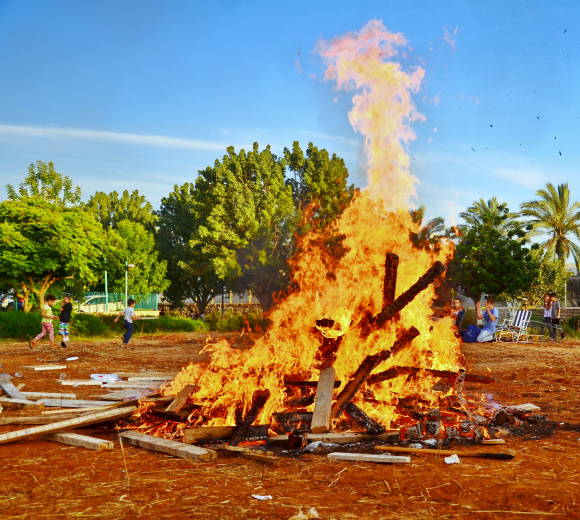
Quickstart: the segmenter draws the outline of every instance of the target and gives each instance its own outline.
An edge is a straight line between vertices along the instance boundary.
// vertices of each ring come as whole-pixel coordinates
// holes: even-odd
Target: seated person
[[[476,303],[476,311],[478,319],[483,319],[483,327],[477,338],[477,342],[488,342],[493,340],[496,328],[498,323],[499,313],[498,309],[494,308],[494,302],[492,298],[488,297],[483,312],[481,312],[481,308],[479,302]]]
[[[461,301],[457,298],[454,298],[451,303],[450,314],[454,319],[454,323],[456,327],[460,330],[461,326],[465,313],[465,308],[461,305]]]

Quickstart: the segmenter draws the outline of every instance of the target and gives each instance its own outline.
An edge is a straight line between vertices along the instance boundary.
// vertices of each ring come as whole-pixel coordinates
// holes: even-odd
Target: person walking
[[[46,296],[45,302],[41,307],[41,324],[42,330],[36,337],[28,342],[30,348],[34,348],[36,345],[44,336],[48,334],[51,348],[55,346],[54,339],[54,333],[53,320],[58,320],[59,318],[52,313],[52,306],[56,301],[56,297],[50,294]]]
[[[135,314],[135,305],[136,301],[130,297],[127,302],[127,306],[114,320],[115,324],[122,315],[124,318],[124,325],[126,329],[125,334],[121,338],[123,342],[119,345],[120,347],[127,346],[132,336],[133,332],[133,320],[137,320],[139,318]]]
[[[61,337],[61,347],[66,348],[69,340],[69,325],[71,320],[72,310],[73,309],[71,300],[70,296],[66,295],[63,297],[63,301],[59,316],[59,334]]]

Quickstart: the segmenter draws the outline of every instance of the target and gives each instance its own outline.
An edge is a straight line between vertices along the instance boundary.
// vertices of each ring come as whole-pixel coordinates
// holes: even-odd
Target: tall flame
[[[257,389],[269,390],[270,396],[257,419],[267,424],[273,413],[284,410],[284,401],[289,397],[283,379],[318,379],[319,366],[315,360],[323,337],[342,337],[334,365],[339,380],[345,384],[367,355],[389,349],[402,330],[414,326],[421,332],[410,347],[379,365],[377,371],[397,365],[439,369],[459,370],[461,357],[450,317],[433,321],[431,306],[435,294],[432,286],[421,293],[401,311],[399,319],[369,333],[364,330],[364,320],[382,310],[385,252],[390,251],[400,256],[397,283],[397,295],[410,287],[436,260],[447,261],[451,254],[451,245],[445,243],[437,252],[413,247],[409,233],[417,230],[408,213],[409,200],[414,194],[415,178],[411,175],[405,146],[414,136],[409,124],[422,118],[411,101],[411,94],[419,89],[424,72],[420,67],[406,73],[393,59],[406,42],[402,35],[388,33],[380,21],[371,21],[361,31],[320,45],[319,49],[327,63],[326,78],[335,80],[339,89],[355,90],[350,120],[354,128],[364,135],[368,162],[369,186],[357,195],[335,224],[334,233],[343,237],[339,254],[330,252],[324,245],[327,237],[312,233],[302,240],[299,255],[292,260],[293,279],[297,288],[270,313],[270,329],[248,350],[235,349],[225,340],[208,343],[205,349],[210,359],[207,364],[191,364],[183,369],[164,391],[172,395],[191,382],[200,386],[193,399],[201,408],[196,411],[194,421],[208,425],[234,425],[236,412],[247,411]],[[404,376],[373,386],[372,405],[359,393],[355,398],[367,413],[387,426],[397,418],[397,401],[406,395],[419,394],[428,402],[436,402],[430,378],[417,378],[410,382]],[[324,318],[335,325],[322,333],[315,323]]]
[[[392,61],[400,49],[407,47],[407,41],[401,33],[389,33],[380,20],[371,20],[357,33],[352,33],[332,41],[319,43],[319,51],[328,64],[325,74],[326,79],[335,80],[338,89],[358,91],[352,98],[353,107],[349,114],[350,125],[364,136],[367,161],[368,188],[371,195],[381,197],[391,211],[408,209],[409,200],[415,193],[416,178],[410,174],[409,157],[403,145],[414,139],[415,135],[410,125],[414,122],[425,118],[417,110],[410,96],[419,90],[424,74],[424,69],[418,67],[406,72],[399,63]]]

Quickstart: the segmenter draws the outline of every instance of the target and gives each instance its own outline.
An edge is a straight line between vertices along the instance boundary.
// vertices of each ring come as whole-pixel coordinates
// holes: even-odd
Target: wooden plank
[[[33,369],[35,371],[42,371],[57,370],[66,369],[68,365],[33,365],[31,366],[25,366],[25,368]]]
[[[182,458],[201,461],[209,461],[217,459],[217,454],[215,451],[171,440],[160,438],[134,431],[128,431],[120,434],[121,439],[132,445],[153,451],[159,452]]]
[[[307,433],[307,441],[310,442],[320,441],[328,443],[342,444],[355,443],[367,440],[390,440],[399,437],[399,430],[390,430],[380,435],[373,435],[364,433],[352,432],[347,432],[335,433],[331,432],[327,433]],[[288,443],[288,435],[279,435],[268,438],[269,443]]]
[[[147,372],[141,371],[139,372],[115,372],[120,378],[124,378],[126,379],[132,377],[151,377],[149,376],[157,377],[161,376],[162,377],[169,377],[173,378],[178,372]]]
[[[411,457],[407,456],[395,456],[379,454],[349,453],[333,452],[328,454],[327,458],[334,460],[347,461],[360,462],[358,461],[381,463],[411,463]]]
[[[22,392],[13,384],[10,382],[11,376],[8,374],[0,374],[0,388],[9,396],[14,399],[26,400],[26,398]]]
[[[512,460],[515,456],[515,452],[511,450],[507,452],[480,452],[457,450],[441,449],[416,448],[393,446],[375,446],[374,450],[381,451],[385,451],[397,453],[410,453],[420,455],[426,454],[431,455],[447,456],[456,454],[460,457],[473,458],[479,458],[501,460]]]
[[[224,440],[230,438],[236,428],[235,426],[215,426],[213,427],[201,427],[188,429],[184,429],[183,434],[183,442],[190,444],[194,444],[198,442],[205,442],[213,440]]]
[[[143,388],[158,389],[161,383],[161,382],[157,381],[145,382],[141,381],[141,382],[120,381],[113,383],[106,383],[102,384],[102,388],[120,389],[127,388]]]
[[[172,375],[144,375],[142,376],[127,377],[127,381],[132,382],[139,382],[160,381],[170,381],[175,377]]]
[[[4,397],[0,397],[0,403],[5,409],[10,410],[16,410],[21,409],[27,407],[34,407],[38,408],[42,405],[35,401],[24,399],[16,399]]]
[[[123,389],[111,392],[101,395],[95,395],[95,397],[99,397],[101,400],[120,401],[144,398],[151,395],[155,394],[156,390],[149,389],[145,388],[130,388],[128,389]]]
[[[0,425],[40,425],[52,423],[65,419],[78,417],[78,414],[71,414],[67,415],[56,415],[26,416],[0,417]]]
[[[188,384],[178,393],[173,401],[166,407],[165,412],[172,412],[176,413],[180,411],[183,407],[191,394],[199,389],[199,385]]]
[[[97,451],[113,450],[114,446],[113,442],[102,439],[74,433],[67,432],[65,433],[54,433],[43,436],[44,439],[57,442],[68,445],[85,448]]]
[[[57,422],[50,424],[38,426],[0,434],[0,445],[22,439],[30,438],[50,433],[76,428],[82,426],[119,419],[126,416],[131,415],[138,408],[134,406],[130,406],[86,415],[75,418]]]
[[[45,398],[37,401],[48,407],[75,408],[97,407],[100,406],[110,406],[111,402],[104,400],[79,400],[59,399],[55,399]]]
[[[41,413],[44,415],[73,415],[73,414],[77,416],[81,414],[86,414],[90,412],[100,411],[106,408],[102,406],[96,406],[94,407],[71,408],[63,409],[49,410],[45,410]],[[116,403],[110,401],[108,408],[114,408]],[[129,405],[129,402],[123,402],[122,405],[127,406]]]
[[[242,457],[261,462],[270,463],[274,463],[280,460],[280,457],[275,456],[273,452],[251,449],[243,447],[235,446],[223,445],[219,449],[230,452],[233,452]]]
[[[43,398],[72,399],[76,399],[76,394],[72,393],[66,393],[44,392],[22,392],[27,399],[34,400]]]
[[[101,382],[96,380],[88,379],[80,380],[82,379],[66,379],[62,380],[58,380],[61,385],[68,386],[103,386]]]
[[[318,433],[328,432],[330,428],[331,413],[334,390],[334,385],[336,378],[336,372],[333,366],[321,370],[315,400],[314,410],[311,423],[311,432]]]

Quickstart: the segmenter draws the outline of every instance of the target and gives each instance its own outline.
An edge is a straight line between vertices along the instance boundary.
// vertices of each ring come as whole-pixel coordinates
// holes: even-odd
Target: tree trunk
[[[274,303],[273,294],[270,288],[261,286],[257,286],[254,288],[254,292],[264,312],[268,311],[273,307]]]

